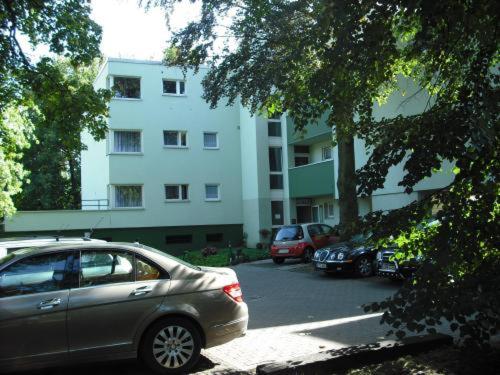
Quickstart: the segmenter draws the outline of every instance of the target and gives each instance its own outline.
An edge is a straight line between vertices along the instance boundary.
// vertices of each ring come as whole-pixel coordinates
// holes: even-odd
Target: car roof
[[[21,247],[38,246],[42,244],[59,243],[92,242],[90,243],[103,242],[107,241],[95,239],[83,237],[59,237],[55,236],[53,237],[26,237],[8,238],[4,238],[0,239],[0,247],[12,248]]]

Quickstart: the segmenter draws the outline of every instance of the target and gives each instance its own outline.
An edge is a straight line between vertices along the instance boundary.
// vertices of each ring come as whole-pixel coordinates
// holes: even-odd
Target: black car
[[[415,258],[401,262],[398,262],[394,257],[395,252],[396,248],[390,248],[379,251],[377,254],[377,275],[384,277],[398,279],[404,279],[411,278],[416,271],[420,265],[420,258]]]
[[[374,275],[376,252],[373,247],[365,244],[369,237],[362,235],[357,235],[345,242],[341,242],[331,246],[319,249],[314,254],[313,263],[316,270],[328,273],[349,272],[361,277],[366,277]]]

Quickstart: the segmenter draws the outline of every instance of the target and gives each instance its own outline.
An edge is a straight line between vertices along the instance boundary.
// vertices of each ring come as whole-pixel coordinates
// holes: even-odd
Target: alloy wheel
[[[169,326],[161,330],[155,337],[153,341],[153,353],[154,357],[159,364],[165,368],[171,369],[175,369],[180,367],[187,363],[192,357],[194,350],[194,342],[192,334],[185,328],[180,326],[174,325],[176,326]]]
[[[369,259],[367,258],[363,258],[358,261],[358,271],[360,275],[366,277],[366,276],[370,276],[372,273],[372,265]]]

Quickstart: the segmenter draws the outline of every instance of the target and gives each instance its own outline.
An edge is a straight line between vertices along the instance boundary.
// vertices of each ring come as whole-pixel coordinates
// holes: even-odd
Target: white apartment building
[[[181,69],[164,67],[161,62],[118,59],[109,58],[102,67],[95,82],[95,89],[115,87],[116,93],[110,104],[109,131],[105,140],[95,141],[88,133],[81,136],[88,149],[82,152],[82,211],[66,211],[19,212],[6,223],[6,232],[75,231],[94,228],[97,237],[123,241],[137,240],[167,251],[198,248],[212,244],[217,246],[238,245],[245,236],[249,247],[265,240],[259,232],[263,229],[270,230],[284,224],[314,221],[335,225],[339,221],[337,179],[338,151],[332,144],[332,130],[323,123],[309,125],[303,135],[294,134],[293,121],[285,115],[272,119],[253,115],[240,105],[228,106],[224,103],[213,109],[203,100],[201,81],[206,71],[202,67],[197,75],[190,71],[184,75]],[[412,194],[406,194],[398,184],[404,173],[402,164],[391,169],[384,186],[368,198],[359,199],[360,215],[375,210],[387,210],[400,207],[418,199],[428,191],[446,186],[453,178],[450,167],[419,183]],[[395,92],[383,106],[375,105],[374,112],[377,118],[420,113],[425,107],[429,98],[422,92],[406,100],[417,89],[406,81],[402,88],[406,96]],[[363,142],[355,140],[356,167],[361,167],[368,158]]]

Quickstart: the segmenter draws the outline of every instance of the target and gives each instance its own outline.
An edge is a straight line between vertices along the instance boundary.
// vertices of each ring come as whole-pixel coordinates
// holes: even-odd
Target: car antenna
[[[92,234],[94,230],[100,223],[104,218],[104,216],[101,216],[100,218],[94,226],[90,228],[90,232],[89,230],[88,235],[88,237],[86,232],[84,235],[84,240],[88,240],[87,241],[91,239]]]
[[[54,236],[57,243],[58,241],[59,243],[60,237],[64,237],[61,234],[61,232],[69,227],[69,224],[64,225],[66,226],[61,226],[59,230],[55,233],[58,233]]]

